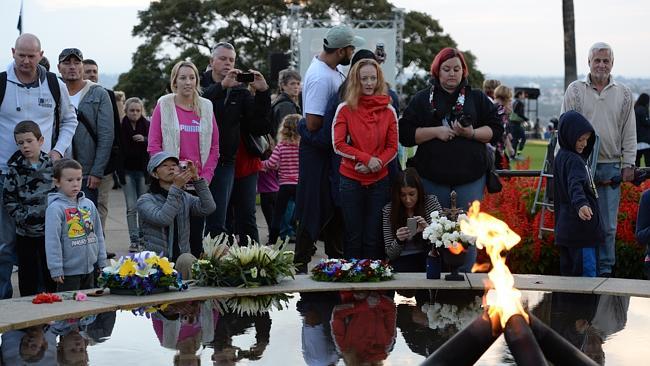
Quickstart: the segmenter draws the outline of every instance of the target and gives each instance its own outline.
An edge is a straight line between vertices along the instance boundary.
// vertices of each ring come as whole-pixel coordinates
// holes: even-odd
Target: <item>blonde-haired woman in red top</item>
[[[379,259],[384,257],[382,241],[380,237],[381,210],[388,200],[389,188],[387,164],[396,157],[398,136],[397,129],[397,115],[391,104],[381,68],[375,60],[365,59],[356,63],[349,72],[345,94],[345,101],[338,106],[332,129],[332,140],[335,153],[342,157],[340,168],[340,196],[343,216],[345,221],[344,258],[368,258]]]

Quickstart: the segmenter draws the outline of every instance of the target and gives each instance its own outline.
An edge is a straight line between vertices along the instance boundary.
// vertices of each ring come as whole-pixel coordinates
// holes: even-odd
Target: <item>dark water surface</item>
[[[104,313],[80,319],[73,319],[1,334],[2,365],[38,365],[85,364],[96,365],[283,365],[418,365],[448,339],[481,313],[481,292],[460,290],[419,290],[403,292],[341,292],[289,294],[278,297],[234,298],[226,300],[168,304],[154,308]],[[599,363],[609,365],[646,365],[650,356],[650,300],[646,298],[534,292],[523,291],[523,300],[534,314]],[[501,336],[476,365],[514,365],[504,340]]]

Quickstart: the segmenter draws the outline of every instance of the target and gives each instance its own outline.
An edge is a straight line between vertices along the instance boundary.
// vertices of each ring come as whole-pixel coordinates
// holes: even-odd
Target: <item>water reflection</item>
[[[414,291],[394,291],[328,292],[184,302],[161,305],[118,314],[110,312],[6,332],[1,337],[2,365],[113,365],[119,356],[120,366],[150,364],[199,365],[240,365],[244,364],[325,366],[330,365],[417,365],[434,352],[446,341],[481,313],[481,292],[453,290],[418,290]],[[568,294],[544,294],[528,292],[531,309],[537,316],[599,364],[629,364],[632,356],[645,360],[650,353],[642,346],[630,352],[620,346],[628,342],[647,343],[650,339],[644,329],[650,324],[650,314],[642,310],[650,306],[650,299],[633,298],[636,311],[630,311],[630,299],[626,297]],[[498,342],[479,360],[478,365],[505,365],[514,364],[505,345]],[[111,338],[115,325],[119,331]]]
[[[215,335],[215,328],[218,323],[219,316],[215,299],[206,301],[196,301],[176,303],[162,307],[150,317],[156,335],[161,346],[176,351],[173,357],[173,365],[200,365],[200,355],[196,354],[204,343],[212,342]]]
[[[544,301],[540,304],[540,308],[551,299],[550,326],[589,357],[600,365],[604,365],[606,357],[603,346],[607,338],[617,333],[625,328],[627,321],[627,315],[630,301],[629,297],[605,295],[560,293],[546,294]]]
[[[48,324],[30,327],[20,330],[10,331],[2,334],[1,338],[2,344],[0,348],[2,355],[2,361],[7,365],[88,365],[88,359],[87,346],[101,343],[111,336],[116,316],[115,312],[107,312],[95,315],[52,322]]]
[[[310,366],[324,366],[337,364],[339,357],[332,335],[330,323],[334,307],[340,303],[340,298],[337,292],[324,292],[322,293],[300,293],[300,299],[296,306],[302,318],[302,326],[301,333],[302,353],[305,363]]]

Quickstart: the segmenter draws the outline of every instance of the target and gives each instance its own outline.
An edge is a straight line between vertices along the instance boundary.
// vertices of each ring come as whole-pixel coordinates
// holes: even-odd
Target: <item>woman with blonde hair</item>
[[[171,73],[170,82],[172,93],[160,97],[152,115],[148,139],[148,146],[147,150],[151,156],[161,151],[166,151],[177,157],[180,162],[180,168],[186,167],[189,161],[197,170],[198,176],[209,185],[219,158],[219,135],[212,104],[209,100],[201,97],[199,71],[191,61],[180,61],[174,65]],[[198,257],[202,250],[202,237],[204,222],[202,217],[193,217],[191,223],[190,243],[192,254]],[[189,185],[191,193],[196,193]]]
[[[384,257],[380,229],[382,208],[388,200],[389,186],[387,165],[397,155],[397,116],[387,92],[387,88],[380,65],[373,59],[363,59],[356,63],[349,72],[344,101],[338,106],[332,129],[332,141],[335,153],[342,157],[339,171],[341,175],[339,187],[343,217],[345,221],[344,258],[369,258],[380,259]]]

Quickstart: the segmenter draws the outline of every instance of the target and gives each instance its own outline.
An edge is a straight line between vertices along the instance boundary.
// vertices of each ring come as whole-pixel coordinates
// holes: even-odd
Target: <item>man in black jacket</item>
[[[220,157],[210,187],[217,208],[215,212],[206,218],[206,232],[214,236],[227,231],[226,226],[226,214],[234,184],[235,170],[235,159],[240,142],[241,134],[263,135],[270,132],[271,126],[269,117],[271,104],[269,87],[261,74],[253,71],[255,78],[249,85],[255,89],[254,97],[243,84],[237,81],[237,75],[243,72],[235,67],[236,53],[233,45],[226,42],[220,42],[214,47],[210,61],[211,70],[204,73],[201,79],[201,86],[204,91],[203,96],[213,102],[214,112],[219,130],[219,141]]]

